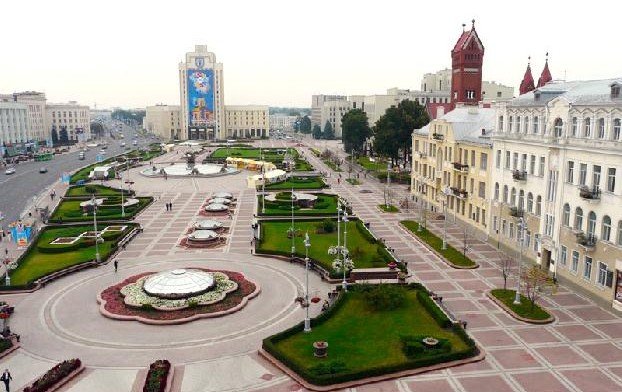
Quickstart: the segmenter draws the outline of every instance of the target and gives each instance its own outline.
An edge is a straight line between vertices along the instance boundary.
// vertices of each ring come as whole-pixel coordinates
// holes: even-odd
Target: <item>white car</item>
[[[16,171],[14,167],[9,167],[5,170],[5,174],[8,175],[14,174]]]
[[[106,150],[102,149],[99,151],[100,154],[105,155],[106,154]]]

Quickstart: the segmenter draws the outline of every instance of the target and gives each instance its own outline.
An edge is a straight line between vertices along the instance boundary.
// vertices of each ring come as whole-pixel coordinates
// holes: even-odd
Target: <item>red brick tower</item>
[[[477,105],[482,98],[482,67],[485,48],[478,36],[474,26],[475,20],[472,20],[472,28],[469,32],[464,30],[465,25],[463,25],[463,32],[451,52],[452,58],[452,72],[451,109],[455,108],[456,103],[462,103],[470,105]]]

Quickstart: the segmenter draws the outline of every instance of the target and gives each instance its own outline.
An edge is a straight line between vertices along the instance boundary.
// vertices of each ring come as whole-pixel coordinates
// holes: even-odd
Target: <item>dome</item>
[[[229,205],[231,202],[232,201],[226,198],[214,197],[216,198],[212,198],[209,202],[209,204],[222,204]]]
[[[218,221],[212,220],[202,220],[195,223],[194,227],[199,230],[213,230],[218,229],[223,227],[223,223]]]
[[[171,299],[184,298],[201,294],[209,290],[216,284],[212,274],[204,271],[187,269],[177,269],[175,270],[165,271],[154,275],[145,280],[143,287],[144,291],[148,294],[157,297]]]
[[[211,230],[198,230],[188,235],[188,238],[195,241],[211,241],[216,239],[220,237],[219,236],[215,231]]]
[[[221,198],[232,199],[233,197],[232,193],[226,192],[224,192],[220,191],[222,192],[217,192],[213,194],[213,197],[216,198]]]
[[[205,210],[209,212],[215,212],[224,211],[228,210],[228,206],[227,206],[223,204],[216,203],[214,204],[210,204],[205,207]]]

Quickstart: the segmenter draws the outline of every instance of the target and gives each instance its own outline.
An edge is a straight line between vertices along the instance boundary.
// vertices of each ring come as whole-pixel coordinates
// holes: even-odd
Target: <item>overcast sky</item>
[[[110,0],[104,1],[34,0],[2,2],[2,43],[0,55],[0,92],[31,90],[44,91],[52,102],[75,100],[91,106],[96,102],[98,107],[142,107],[158,103],[179,104],[178,62],[197,44],[206,44],[224,66],[225,104],[257,104],[310,107],[312,93],[382,94],[392,87],[419,89],[422,74],[450,67],[450,51],[461,33],[461,24],[476,19],[476,29],[485,46],[484,79],[518,87],[530,54],[536,82],[543,66],[545,53],[550,51],[550,68],[555,79],[596,79],[622,76],[622,53],[620,49],[622,1],[593,0],[578,6],[571,2],[525,0],[521,1],[338,1],[332,0],[296,1],[177,1]]]

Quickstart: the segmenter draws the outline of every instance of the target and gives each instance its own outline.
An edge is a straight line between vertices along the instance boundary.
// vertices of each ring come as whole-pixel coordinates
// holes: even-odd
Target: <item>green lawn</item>
[[[95,167],[99,166],[103,166],[112,162],[116,162],[116,158],[115,157],[109,158],[101,162],[89,165],[77,171],[71,176],[70,183],[73,184],[81,180],[84,181],[89,181],[88,175]],[[109,178],[114,178],[114,173],[111,177],[110,175]]]
[[[296,159],[295,171],[313,171],[314,168],[313,167],[310,163],[305,160],[301,159]]]
[[[400,287],[405,293],[405,301],[402,306],[392,310],[376,310],[369,305],[364,294],[360,288],[352,287],[346,296],[322,322],[312,322],[312,332],[304,333],[300,324],[290,332],[286,331],[281,335],[276,335],[264,340],[264,348],[291,367],[300,375],[314,383],[325,385],[424,366],[433,363],[445,362],[455,358],[467,358],[475,353],[471,342],[461,329],[460,334],[454,329],[443,329],[417,298],[417,289],[409,287]],[[417,354],[413,357],[407,357],[404,352],[401,337],[407,335],[433,337],[439,339],[446,339],[451,345],[449,352],[443,354],[428,352]],[[321,364],[328,364],[342,362],[346,368],[331,374],[319,374],[313,369]],[[312,344],[316,341],[326,341],[328,345],[328,356],[324,358],[314,358]]]
[[[395,206],[390,204],[389,203],[388,208],[386,204],[381,204],[377,206],[383,211],[389,213],[395,213],[399,212],[399,209]]]
[[[301,208],[295,205],[294,208],[294,213],[296,216],[301,215],[309,216],[318,215],[337,215],[337,200],[338,196],[334,195],[320,194],[314,194],[319,198],[315,201],[314,208]],[[266,210],[265,214],[261,214],[262,200],[262,195],[258,196],[258,215],[265,216],[291,216],[291,201],[289,199],[291,192],[282,192],[282,197],[277,196],[277,202],[266,201],[265,206]]]
[[[537,320],[545,320],[551,317],[549,313],[536,304],[532,307],[529,299],[521,294],[521,305],[516,305],[513,303],[516,291],[512,290],[495,289],[490,292],[494,297],[498,299],[520,316],[528,319]]]
[[[347,245],[356,268],[385,267],[392,259],[382,244],[374,241],[372,236],[363,226],[361,222],[353,220],[347,223]],[[337,234],[336,229],[331,233],[316,234],[317,227],[321,220],[295,221],[297,235],[295,239],[296,255],[305,257],[304,239],[305,233],[309,233],[310,241],[309,256],[320,264],[328,271],[333,271],[332,264],[335,258],[327,253],[329,247],[337,244]],[[290,255],[292,241],[287,235],[288,230],[291,226],[291,221],[285,220],[283,221],[267,221],[261,222],[261,240],[257,246],[258,252],[286,255]],[[343,241],[343,227],[341,240]]]
[[[95,184],[90,185],[71,186],[66,192],[65,195],[67,197],[90,197],[93,193],[97,196],[121,196],[121,190],[117,188],[113,188],[101,185]],[[129,194],[128,190],[124,190],[125,195]]]
[[[399,222],[405,227],[415,236],[433,248],[447,260],[456,266],[469,267],[478,265],[467,256],[466,256],[460,251],[447,244],[447,249],[442,251],[442,239],[426,229],[418,232],[418,222],[408,220]]]
[[[342,172],[341,168],[334,163],[333,161],[327,159],[322,161],[334,171],[337,172]]]
[[[377,158],[375,162],[370,161],[369,157],[365,156],[361,156],[357,158],[357,163],[363,167],[365,169],[369,171],[384,171],[386,177],[386,163],[384,160],[380,160],[380,162]]]
[[[229,148],[223,147],[225,148],[218,148],[211,153],[210,157],[215,158],[220,158],[235,157],[261,160],[262,152],[264,160],[272,162],[282,162],[285,148],[264,148],[260,150],[259,148],[247,148],[233,147]],[[298,151],[294,148],[289,148],[288,150],[296,159],[298,156]]]
[[[319,177],[291,177],[283,182],[276,183],[267,185],[265,187],[266,190],[283,190],[292,189],[296,190],[305,189],[321,189],[327,187],[326,183]]]
[[[137,197],[140,204],[125,208],[125,217],[120,216],[122,211],[120,206],[121,198],[118,196],[108,196],[103,205],[98,207],[97,216],[97,221],[124,219],[130,219],[147,206],[152,199],[151,197]],[[79,204],[89,199],[65,199],[59,205],[52,214],[49,220],[52,222],[58,223],[92,221],[94,216],[90,213],[86,216]]]
[[[82,226],[60,227],[48,227],[44,228],[38,238],[37,243],[31,246],[19,263],[18,268],[12,271],[10,275],[12,285],[24,285],[53,272],[78,264],[95,259],[95,246],[86,246],[60,253],[51,253],[43,252],[39,249],[39,245],[46,245],[53,241],[59,237],[74,237],[84,232],[93,230],[93,225],[80,225]],[[99,244],[99,252],[102,260],[105,260],[111,252],[114,245],[120,237],[113,239],[108,239],[104,237],[105,241]],[[98,229],[101,230],[107,225],[98,225]],[[124,234],[131,229],[135,225],[129,224],[133,226],[128,228]]]

